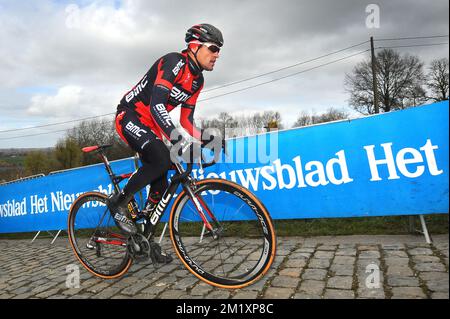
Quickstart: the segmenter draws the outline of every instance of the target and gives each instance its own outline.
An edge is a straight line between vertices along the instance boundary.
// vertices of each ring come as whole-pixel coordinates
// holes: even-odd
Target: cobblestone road
[[[21,298],[127,298],[196,299],[200,298],[217,299],[227,298],[240,299],[279,298],[283,299],[320,298],[328,299],[335,298],[371,298],[388,299],[392,298],[441,299],[449,299],[449,275],[448,271],[449,235],[434,236],[432,245],[426,244],[422,236],[350,236],[305,238],[295,237],[279,238],[277,256],[272,268],[264,278],[252,286],[237,290],[226,290],[212,287],[202,282],[188,272],[176,258],[171,264],[156,268],[151,263],[141,263],[133,265],[128,274],[116,280],[105,280],[96,278],[86,271],[76,260],[69,248],[67,238],[59,238],[52,246],[49,239],[40,239],[31,244],[29,240],[0,240],[0,299]],[[67,288],[66,280],[74,268],[79,266],[80,275],[80,288]],[[168,239],[163,242],[163,247],[172,252]]]

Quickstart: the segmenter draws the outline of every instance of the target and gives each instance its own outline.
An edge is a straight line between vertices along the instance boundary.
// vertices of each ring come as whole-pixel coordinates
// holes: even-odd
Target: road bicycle
[[[172,166],[176,173],[169,179],[169,185],[158,204],[150,210],[138,208],[136,200],[132,199],[127,206],[139,230],[136,235],[124,235],[116,225],[106,204],[108,195],[98,192],[85,192],[72,203],[68,218],[68,229],[70,245],[77,259],[87,270],[96,276],[106,279],[114,279],[126,274],[134,261],[148,260],[152,255],[152,250],[161,248],[152,241],[157,226],[168,207],[172,204],[169,219],[169,234],[175,253],[185,267],[194,275],[208,284],[223,288],[241,288],[256,282],[268,271],[274,259],[276,250],[276,238],[273,223],[268,211],[258,198],[247,189],[238,184],[224,179],[212,178],[197,180],[192,175],[193,163],[174,162]],[[115,193],[120,191],[120,182],[132,175],[130,174],[115,175],[105,154],[105,149],[111,145],[102,145],[82,148],[84,152],[96,152],[100,155],[113,186]],[[215,164],[215,160],[207,162],[201,158],[200,163],[202,169]]]

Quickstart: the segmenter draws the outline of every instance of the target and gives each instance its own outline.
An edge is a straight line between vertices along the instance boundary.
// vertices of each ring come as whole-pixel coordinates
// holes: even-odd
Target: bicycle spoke
[[[220,240],[218,243],[219,253],[222,263],[221,262],[223,273],[224,277],[225,275],[225,270],[223,266],[224,266],[222,255],[220,249]]]
[[[91,241],[94,236],[94,235],[98,230],[103,221],[103,220],[105,217],[108,210],[108,208],[106,208],[96,228],[93,232],[93,233],[89,239],[86,243],[86,245]]]

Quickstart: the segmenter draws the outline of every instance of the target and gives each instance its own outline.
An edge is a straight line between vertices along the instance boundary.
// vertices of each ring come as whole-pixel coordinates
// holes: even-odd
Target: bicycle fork
[[[202,197],[194,193],[190,187],[184,184],[184,190],[192,200],[195,206],[196,210],[201,218],[203,222],[205,227],[209,230],[211,234],[214,239],[218,239],[223,230],[223,228],[217,220],[212,212],[209,208],[204,201]],[[204,212],[205,210],[206,212],[212,222],[212,224],[209,222],[207,217]]]

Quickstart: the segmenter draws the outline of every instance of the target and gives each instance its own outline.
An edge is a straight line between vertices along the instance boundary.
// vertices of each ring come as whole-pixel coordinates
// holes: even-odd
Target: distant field
[[[21,176],[24,170],[25,162],[26,155],[18,155],[6,154],[0,151],[0,183],[2,182],[14,180]]]
[[[0,155],[0,167],[9,166],[22,166],[24,165],[25,157],[27,156],[23,155],[19,155],[11,156]]]

